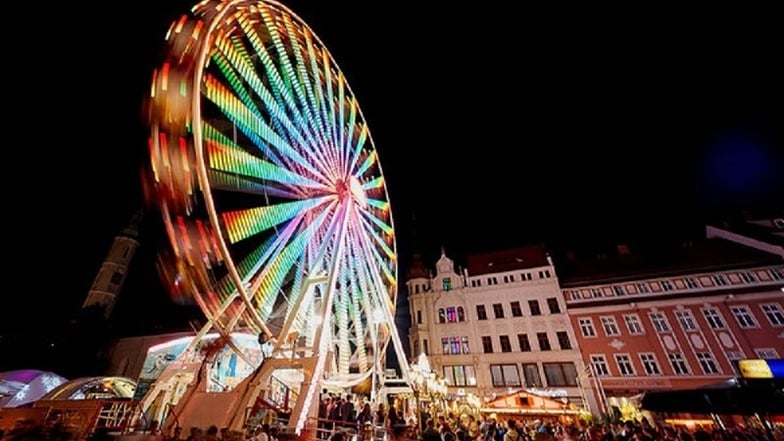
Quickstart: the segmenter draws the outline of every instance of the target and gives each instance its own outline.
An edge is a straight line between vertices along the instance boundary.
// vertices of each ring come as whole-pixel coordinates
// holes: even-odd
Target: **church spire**
[[[116,305],[117,299],[127,275],[130,263],[139,245],[140,230],[143,212],[139,210],[133,215],[128,223],[115,238],[111,247],[95,278],[84,302],[82,308],[97,307],[103,310],[104,317],[108,318]]]

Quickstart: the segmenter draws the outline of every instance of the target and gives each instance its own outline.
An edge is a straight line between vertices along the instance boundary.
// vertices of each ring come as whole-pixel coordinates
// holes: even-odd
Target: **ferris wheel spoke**
[[[212,126],[205,124],[203,130],[206,148],[208,164],[211,169],[234,174],[241,176],[262,179],[271,183],[279,184],[288,190],[297,192],[302,195],[301,188],[310,188],[325,192],[331,189],[324,184],[254,156],[242,149]]]
[[[341,175],[341,150],[338,146],[335,132],[334,97],[332,91],[332,80],[328,61],[323,50],[316,54],[316,49],[313,43],[313,35],[309,32],[304,32],[305,44],[305,49],[309,58],[309,63],[311,67],[311,78],[316,80],[321,78],[323,68],[324,82],[314,81],[313,87],[316,93],[316,98],[315,107],[324,131],[324,136],[328,143],[325,147],[328,149],[326,153],[330,161],[332,170],[335,175]]]
[[[326,144],[325,126],[320,109],[319,100],[314,90],[314,85],[315,81],[311,84],[310,78],[318,79],[318,75],[313,76],[313,71],[309,71],[305,59],[302,54],[303,50],[290,16],[283,16],[283,20],[289,41],[291,42],[291,52],[293,53],[296,63],[296,69],[298,73],[296,77],[304,91],[301,97],[303,105],[310,111],[305,113],[312,116],[314,120],[313,123],[317,135],[320,139],[322,145]],[[307,36],[308,30],[301,30]],[[317,69],[317,66],[311,65],[311,69]],[[318,84],[315,84],[317,90],[320,91]],[[314,61],[309,56],[309,61]]]
[[[269,7],[265,5],[261,5],[260,9],[261,15],[265,23],[283,71],[292,86],[293,92],[303,111],[309,127],[316,138],[320,138],[320,142],[324,143],[324,139],[319,136],[321,132],[308,101],[306,88],[309,82],[300,80],[293,67],[289,57],[289,52],[279,32],[279,28],[276,24]],[[296,57],[298,53],[298,41],[296,37],[290,40],[291,46],[291,50]]]
[[[295,222],[290,222],[284,230],[280,232],[274,243],[269,246],[263,255],[257,255],[245,261],[252,264],[244,274],[253,279],[251,290],[254,294],[258,304],[266,304],[267,299],[264,294],[280,289],[281,285],[271,285],[267,283],[269,271],[285,274],[292,269],[292,265],[273,264],[275,259],[279,259],[283,254],[291,257],[277,262],[302,263],[306,255],[306,249],[291,245],[305,240],[305,244],[312,243],[317,232],[327,223],[335,223],[335,209],[328,209],[313,217],[313,221],[304,229],[300,231],[296,226],[304,224],[304,214]],[[302,283],[302,278],[307,275],[298,268],[296,280],[298,285]],[[300,294],[298,289],[289,301],[290,306]],[[262,293],[262,298],[259,298],[259,293]]]
[[[304,136],[308,138],[308,142],[301,145],[314,145],[318,142],[313,138],[313,134],[308,129],[309,126],[306,118],[301,112],[295,102],[295,98],[280,73],[257,30],[252,25],[252,21],[247,19],[238,21],[251,45],[263,66],[268,81],[273,88],[274,100],[281,103],[281,106],[276,105],[275,110],[284,107],[295,117],[297,126],[300,128]]]
[[[222,213],[222,220],[226,228],[231,243],[235,243],[288,221],[299,215],[302,210],[310,211],[333,200],[335,196],[325,196],[316,198],[283,203],[275,205],[256,207],[243,210],[231,211]]]
[[[249,179],[235,174],[231,174],[215,170],[208,170],[208,179],[212,188],[217,191],[222,191],[234,193],[243,193],[265,198],[271,197],[286,200],[293,200],[300,199],[303,195],[300,193],[293,193],[290,191],[298,191],[298,189],[284,189],[263,184],[255,180]]]
[[[264,105],[274,124],[280,131],[287,134],[291,140],[299,145],[306,145],[313,142],[313,140],[305,140],[302,132],[296,127],[305,124],[300,115],[293,115],[296,120],[291,119],[285,110],[285,103],[279,103],[274,97],[272,92],[265,86],[264,82],[254,68],[248,49],[244,46],[243,41],[238,38],[231,39],[225,37],[216,39],[216,45],[219,49],[213,56],[224,73],[230,80],[238,76],[247,83]]]
[[[367,140],[368,132],[367,126],[363,123],[358,128],[358,134],[356,129],[349,133],[349,137],[346,141],[345,149],[349,150],[348,174],[356,167],[357,162],[363,160],[362,154],[362,150]],[[352,105],[349,117],[351,123],[350,123],[349,127],[355,127],[357,113],[356,102],[352,100]]]
[[[239,38],[219,38],[221,44],[215,44],[222,50],[214,52],[213,57],[226,79],[238,93],[241,99],[251,110],[255,110],[256,106],[249,94],[239,79],[241,77],[251,88],[262,101],[270,110],[270,123],[277,132],[286,137],[289,143],[307,151],[307,155],[312,156],[314,152],[312,146],[320,144],[309,135],[309,140],[305,140],[302,133],[296,129],[281,106],[273,97],[272,93],[264,86],[262,81],[252,68],[252,64],[247,50]],[[300,126],[304,125],[304,121],[300,120]],[[307,135],[311,134],[306,130]]]
[[[329,136],[332,147],[336,154],[338,163],[342,166],[344,160],[340,142],[339,143],[338,131],[342,130],[339,126],[343,121],[338,122],[335,107],[342,106],[342,101],[336,103],[333,85],[333,76],[329,61],[329,53],[324,49],[318,49],[321,57],[321,64],[322,70],[321,74],[314,72],[314,77],[318,78],[322,74],[326,88],[326,99],[322,101],[324,109],[325,118],[328,120]],[[307,33],[308,37],[308,49],[314,59],[316,49],[311,35]],[[338,75],[337,79],[339,82],[340,78]],[[317,65],[314,61],[313,66]]]
[[[204,80],[205,96],[220,109],[229,120],[235,124],[262,153],[275,158],[279,152],[291,168],[295,165],[303,168],[322,180],[327,181],[322,171],[318,170],[304,157],[284,139],[279,135],[262,119],[257,117],[228,89],[214,77],[208,76]]]

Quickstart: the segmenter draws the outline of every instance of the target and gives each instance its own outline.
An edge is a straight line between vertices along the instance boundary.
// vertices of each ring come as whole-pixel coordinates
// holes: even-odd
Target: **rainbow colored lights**
[[[154,73],[148,107],[152,177],[150,198],[162,211],[175,261],[164,273],[177,280],[178,292],[192,296],[218,331],[226,337],[233,331],[270,334],[283,343],[295,334],[320,357],[315,369],[346,385],[367,377],[373,368],[373,351],[383,351],[395,325],[372,326],[373,310],[386,309],[385,317],[393,317],[397,284],[397,263],[392,215],[381,167],[366,123],[346,79],[322,43],[301,19],[276,1],[208,1],[200,2],[190,14],[173,23],[168,36],[168,53],[160,69]]]

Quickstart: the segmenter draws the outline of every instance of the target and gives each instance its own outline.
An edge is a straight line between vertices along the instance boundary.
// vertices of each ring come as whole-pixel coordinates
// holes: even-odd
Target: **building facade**
[[[573,328],[585,362],[599,386],[600,408],[605,412],[634,406],[635,398],[647,391],[666,389],[691,389],[728,380],[737,376],[737,360],[752,358],[774,359],[784,357],[784,262],[779,255],[714,237],[679,244],[671,247],[660,244],[651,249],[636,249],[627,245],[618,246],[614,251],[596,254],[588,258],[573,255],[558,263],[560,284]]]
[[[569,402],[592,412],[598,412],[598,403],[572,328],[552,261],[542,246],[532,246],[497,252],[467,256],[467,269],[456,270],[454,262],[443,253],[436,263],[434,274],[429,274],[418,256],[414,256],[406,281],[411,322],[409,337],[412,359],[422,353],[428,355],[433,371],[446,379],[449,394],[459,396],[468,392],[486,400],[517,390],[524,389]]]

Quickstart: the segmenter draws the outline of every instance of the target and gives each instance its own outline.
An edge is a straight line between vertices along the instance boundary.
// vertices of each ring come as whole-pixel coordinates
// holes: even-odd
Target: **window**
[[[633,335],[637,335],[644,334],[644,331],[638,315],[636,314],[629,314],[623,316],[626,325],[629,333]]]
[[[421,310],[417,310],[416,313],[417,318],[416,319],[417,324],[422,324],[422,312]]]
[[[730,309],[739,325],[742,328],[752,328],[757,327],[757,324],[748,308],[745,306],[734,306],[730,308]]]
[[[447,321],[451,323],[454,323],[458,321],[457,318],[457,309],[454,307],[448,307],[447,309],[446,307],[447,317]]]
[[[481,280],[477,279],[473,279],[475,280],[471,280],[471,286],[475,288],[477,287],[481,287]]]
[[[602,294],[602,290],[598,288],[591,288],[590,290],[592,298],[599,298],[603,296]]]
[[[465,314],[464,309],[461,305],[461,307],[457,307],[457,316],[458,322],[464,322],[465,320]]]
[[[699,283],[693,278],[685,278],[684,281],[686,285],[689,289],[696,289],[700,287]]]
[[[487,314],[486,310],[485,305],[478,305],[476,306],[477,316],[478,320],[487,320]]]
[[[538,300],[529,300],[528,303],[530,311],[532,316],[536,316],[541,315],[541,312]]]
[[[550,314],[559,314],[561,311],[557,298],[547,298],[547,303]]]
[[[607,336],[616,336],[620,334],[615,318],[611,316],[602,316],[600,318],[604,331]]]
[[[735,351],[728,351],[724,354],[726,354],[728,360],[733,370],[733,372],[736,376],[740,376],[741,373],[739,368],[738,361],[745,358],[743,352]]]
[[[543,387],[537,364],[533,363],[523,363],[522,367],[525,379],[526,386],[531,387]]]
[[[502,335],[501,334],[500,339],[501,352],[506,352],[504,353],[512,352],[511,343],[508,335]]]
[[[502,387],[507,386],[512,387],[517,386],[521,386],[520,377],[516,364],[507,364],[503,365],[490,365],[491,370],[492,382],[494,387]]]
[[[668,356],[671,366],[673,370],[676,375],[688,375],[689,371],[688,366],[681,353],[669,353]]]
[[[451,278],[447,277],[446,276],[443,280],[442,285],[444,291],[450,291],[452,288]]]
[[[650,318],[653,324],[655,330],[660,333],[669,332],[670,328],[666,318],[663,313],[657,312],[650,312]]]
[[[784,326],[784,312],[781,305],[776,303],[772,303],[768,304],[764,304],[760,305],[761,308],[764,314],[773,326]]]
[[[751,272],[747,271],[746,272],[742,272],[739,274],[742,280],[746,283],[751,283],[757,281],[757,280],[756,276]]]
[[[597,376],[609,376],[610,374],[606,359],[604,355],[595,354],[590,356],[591,364],[593,372]]]
[[[717,286],[724,286],[728,284],[728,283],[723,275],[714,275],[713,274],[712,279]]]
[[[514,276],[512,275],[504,275],[503,278],[503,282],[506,283],[510,283],[514,281]]]
[[[469,346],[469,340],[467,336],[463,336],[461,339],[462,343],[462,347],[461,349],[463,354],[468,354],[470,353]]]
[[[647,283],[641,282],[643,283],[636,283],[635,286],[637,289],[639,293],[649,293],[650,291]]]
[[[482,337],[482,341],[483,349],[484,353],[493,353],[493,349],[492,340],[490,336],[484,336]]]
[[[455,354],[460,354],[462,349],[461,344],[461,337],[450,337],[450,345],[452,349],[452,353]]]
[[[614,292],[616,296],[622,296],[626,295],[626,292],[623,286],[615,285],[613,287]]]
[[[592,320],[591,318],[580,318],[578,321],[581,331],[582,335],[585,337],[595,337],[596,335]]]
[[[119,285],[122,283],[123,279],[123,273],[116,271],[112,274],[110,281],[111,284],[115,285]]]
[[[450,344],[449,339],[448,337],[442,337],[442,348],[443,354],[447,355],[451,354],[451,348]]]
[[[577,374],[576,369],[573,363],[543,363],[543,368],[548,387],[577,386]]]
[[[524,352],[528,352],[532,351],[528,336],[527,334],[517,334],[518,343],[520,348],[520,351]]]
[[[755,348],[754,351],[756,355],[760,358],[765,359],[779,359],[778,352],[773,348]]]
[[[452,366],[444,366],[444,377],[447,384],[458,387],[472,386],[476,386],[476,374],[473,366],[469,365],[456,365]]]
[[[497,304],[493,304],[494,315],[496,319],[500,319],[504,318],[504,313],[503,309],[502,304],[498,303]]]
[[[413,353],[417,355],[421,352],[419,348],[420,344],[420,343],[417,339],[414,343]]]
[[[716,308],[707,308],[703,310],[703,314],[709,326],[713,329],[725,329],[726,327],[719,312]]]
[[[696,354],[697,358],[702,369],[705,374],[718,374],[719,372],[715,362],[712,355],[713,354],[701,352]]]
[[[429,355],[430,354],[429,347],[429,343],[427,339],[423,339],[423,351],[425,355]]]
[[[439,323],[445,323],[446,321],[446,312],[444,308],[439,308],[438,312],[439,318]]]
[[[634,371],[629,354],[615,354],[615,359],[621,376],[634,376]]]
[[[784,269],[778,268],[773,268],[771,269],[770,270],[770,274],[773,280],[784,280]]]
[[[537,333],[537,338],[539,346],[540,351],[549,351],[551,350],[551,346],[546,332],[539,332],[541,333]]]
[[[676,318],[684,331],[692,331],[697,329],[693,316],[689,310],[676,310],[675,312]]]
[[[641,363],[647,375],[661,375],[661,371],[655,357],[654,353],[640,353],[639,355]]]
[[[670,291],[674,289],[672,284],[671,281],[667,280],[661,280],[660,283],[663,291]]]
[[[519,301],[514,301],[510,303],[510,305],[513,318],[514,317],[519,317],[523,316],[521,306]]]
[[[559,346],[561,350],[568,350],[572,349],[572,346],[569,339],[568,334],[567,332],[563,331],[559,331],[555,334],[557,334],[557,338],[559,343]]]

